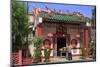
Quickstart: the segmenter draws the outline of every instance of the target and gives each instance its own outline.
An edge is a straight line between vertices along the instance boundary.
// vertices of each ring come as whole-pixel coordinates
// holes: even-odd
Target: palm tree
[[[25,45],[23,44],[28,44],[28,35],[30,32],[28,20],[27,8],[25,4],[23,3],[25,2],[19,2],[15,0],[13,0],[12,3],[12,24],[11,22],[12,26],[12,48],[14,52],[18,51],[19,49],[23,49]]]

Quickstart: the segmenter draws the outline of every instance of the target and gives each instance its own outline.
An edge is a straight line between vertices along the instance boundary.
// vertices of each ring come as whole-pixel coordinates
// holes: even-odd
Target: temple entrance
[[[60,52],[59,49],[63,48],[61,47],[66,47],[66,38],[64,37],[60,37],[58,38],[57,39],[57,56],[60,56]],[[65,54],[62,55],[65,56]]]

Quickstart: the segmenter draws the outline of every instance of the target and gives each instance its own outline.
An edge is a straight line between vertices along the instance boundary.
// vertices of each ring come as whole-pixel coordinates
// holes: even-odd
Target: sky
[[[46,9],[45,6],[46,5],[48,5],[49,8],[53,10],[54,9],[57,11],[61,10],[64,11],[68,10],[70,12],[79,12],[85,16],[91,18],[92,18],[92,9],[95,7],[93,6],[79,5],[68,4],[64,4],[50,3],[45,3],[41,2],[43,3],[39,2],[28,2],[28,13],[30,13],[31,14],[35,7],[37,8]]]

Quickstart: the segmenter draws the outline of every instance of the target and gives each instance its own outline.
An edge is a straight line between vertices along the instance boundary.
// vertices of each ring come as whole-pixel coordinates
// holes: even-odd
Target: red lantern
[[[77,34],[76,37],[78,39],[80,39],[80,34]]]
[[[48,33],[47,36],[49,37],[53,37],[53,34],[52,33]]]

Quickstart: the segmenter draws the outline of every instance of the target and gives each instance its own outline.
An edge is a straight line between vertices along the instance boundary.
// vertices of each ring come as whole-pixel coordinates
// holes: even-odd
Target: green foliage
[[[93,54],[95,50],[95,46],[94,42],[90,42],[89,47],[89,54],[92,55],[93,55]]]
[[[51,53],[50,46],[49,48],[44,50],[45,60],[45,62],[49,62],[50,54]]]
[[[85,56],[85,48],[82,48],[82,57],[84,60]]]
[[[41,50],[43,39],[42,38],[34,37],[33,41],[32,42],[35,48],[36,48],[34,52],[35,52],[34,55],[33,60],[34,58],[34,62],[41,62]]]
[[[45,57],[50,57],[50,48],[46,49],[45,48],[44,53]]]
[[[25,41],[25,37],[27,37],[30,32],[30,29],[28,28],[29,26],[28,20],[27,9],[26,4],[25,6],[24,2],[17,2],[16,0],[12,0],[12,38],[13,46],[12,44],[13,50],[15,50],[22,49],[24,45]]]
[[[39,47],[37,46],[42,45],[43,39],[42,38],[34,37],[33,41],[32,42],[34,46],[35,47]]]
[[[39,46],[37,49],[36,47],[34,58],[33,57],[34,61],[35,62],[41,62],[41,50]]]

